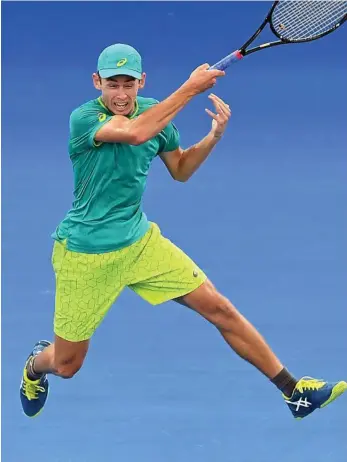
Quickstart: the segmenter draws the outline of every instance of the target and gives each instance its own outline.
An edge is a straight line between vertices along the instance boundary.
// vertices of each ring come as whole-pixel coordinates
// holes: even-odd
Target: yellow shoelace
[[[306,390],[318,390],[324,386],[325,382],[321,380],[314,379],[309,377],[304,377],[304,378],[300,380],[297,384],[296,389],[303,393],[305,389]]]
[[[22,386],[23,392],[29,401],[30,400],[38,399],[38,393],[41,392],[45,392],[45,388],[41,386],[36,382],[30,382],[26,380],[25,379]]]

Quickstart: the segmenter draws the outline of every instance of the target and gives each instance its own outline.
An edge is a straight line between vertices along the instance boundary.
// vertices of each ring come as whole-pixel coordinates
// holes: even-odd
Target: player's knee
[[[83,360],[81,359],[75,358],[71,357],[73,358],[64,359],[60,360],[55,363],[55,374],[61,377],[61,378],[68,379],[72,378],[81,368],[83,364]]]
[[[240,319],[240,315],[236,309],[229,300],[220,293],[218,291],[210,281],[206,281],[200,289],[198,289],[193,300],[188,298],[186,300],[189,306],[197,311],[218,328],[225,330],[232,330],[233,326]]]
[[[234,323],[238,320],[240,315],[236,309],[228,299],[217,292],[216,292],[210,303],[209,311],[210,313],[210,320],[217,328],[225,330],[231,330]]]
[[[224,298],[225,297],[221,297],[215,301],[213,309],[214,319],[214,324],[218,327],[225,328],[228,324],[228,327],[237,316],[237,312],[235,308],[228,299]]]

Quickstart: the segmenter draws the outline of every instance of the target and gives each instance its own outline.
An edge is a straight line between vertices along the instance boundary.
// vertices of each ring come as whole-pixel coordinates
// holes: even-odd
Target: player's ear
[[[93,75],[92,75],[94,87],[98,90],[101,90],[101,78],[99,74],[97,73],[93,73]]]
[[[142,73],[142,77],[139,81],[139,89],[143,89],[145,85],[146,77],[146,73]]]

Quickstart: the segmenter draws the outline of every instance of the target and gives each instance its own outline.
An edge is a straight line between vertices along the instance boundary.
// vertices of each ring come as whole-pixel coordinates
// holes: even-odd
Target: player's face
[[[110,111],[117,115],[123,115],[125,116],[131,114],[134,110],[136,98],[139,90],[144,87],[145,74],[143,74],[143,78],[140,80],[124,75],[115,76],[108,79],[99,79],[100,87],[103,101]]]

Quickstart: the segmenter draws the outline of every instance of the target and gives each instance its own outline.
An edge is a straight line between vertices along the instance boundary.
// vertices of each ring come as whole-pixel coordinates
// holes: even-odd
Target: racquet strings
[[[291,41],[296,41],[312,39],[333,29],[342,19],[347,12],[347,1],[281,1],[276,6],[272,14],[271,21],[273,26],[276,31],[283,39]]]

